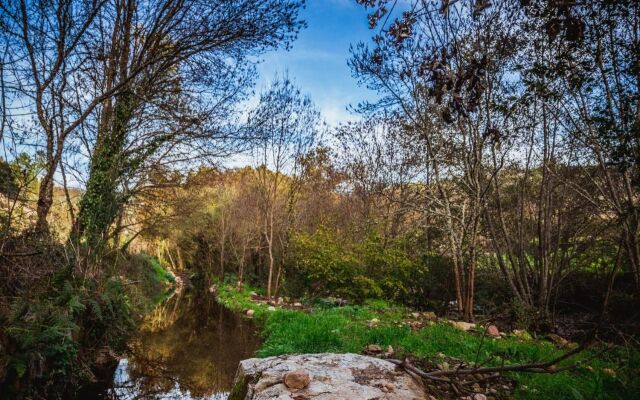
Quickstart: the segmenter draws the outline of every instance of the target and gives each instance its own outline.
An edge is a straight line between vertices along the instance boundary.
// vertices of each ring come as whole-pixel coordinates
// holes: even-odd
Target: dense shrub
[[[118,278],[111,278],[100,284],[94,281],[75,281],[66,273],[55,276],[46,289],[33,291],[20,297],[12,304],[11,313],[4,329],[10,344],[7,360],[6,390],[22,387],[21,396],[27,396],[53,398],[72,389],[81,382],[92,379],[96,357],[100,351],[117,350],[122,349],[126,332],[134,326],[131,316],[131,308],[123,286]]]
[[[165,273],[144,256],[127,256],[118,263],[120,274],[104,274],[93,278],[77,277],[70,267],[58,266],[59,270],[21,288],[5,306],[5,311],[0,314],[0,398],[61,398],[73,392],[85,382],[93,380],[95,376],[115,366],[114,354],[123,350],[129,333],[135,326],[134,316],[148,309],[166,288],[163,283],[167,278]],[[138,285],[129,285],[134,280]]]
[[[385,243],[374,234],[361,241],[351,244],[325,229],[320,229],[313,234],[297,233],[292,236],[292,250],[289,261],[287,280],[287,288],[293,295],[335,295],[357,301],[380,298],[396,300],[406,303],[415,303],[416,298],[424,298],[437,292],[442,298],[445,291],[444,280],[439,280],[440,275],[445,274],[449,269],[446,259],[436,256],[425,256],[417,259],[406,251],[400,242]]]

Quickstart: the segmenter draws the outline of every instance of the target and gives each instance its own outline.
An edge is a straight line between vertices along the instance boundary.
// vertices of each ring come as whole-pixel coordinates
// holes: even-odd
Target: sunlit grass
[[[555,358],[563,352],[546,341],[529,341],[511,337],[499,339],[482,338],[482,335],[464,332],[444,324],[434,324],[417,331],[398,324],[410,310],[382,302],[367,302],[362,306],[328,307],[324,304],[309,313],[296,310],[284,310],[268,311],[266,306],[251,302],[248,289],[241,292],[223,285],[218,292],[222,303],[233,310],[242,311],[250,308],[255,310],[254,317],[263,324],[263,343],[257,355],[263,357],[286,354],[331,352],[344,353],[360,353],[367,344],[376,344],[383,347],[392,346],[398,353],[433,359],[437,359],[443,355],[486,365],[517,364],[545,361]],[[509,375],[518,382],[516,399],[631,399],[640,398],[640,356],[637,352],[628,353],[619,348],[603,356],[586,362],[575,370],[552,374],[513,373]],[[588,358],[590,354],[586,352],[569,361]],[[606,368],[614,370],[615,377],[602,371]],[[375,317],[380,323],[371,327],[369,322]]]

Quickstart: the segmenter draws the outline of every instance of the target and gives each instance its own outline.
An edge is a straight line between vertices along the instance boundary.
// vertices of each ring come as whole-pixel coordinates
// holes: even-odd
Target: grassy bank
[[[240,292],[229,286],[222,286],[218,293],[219,300],[227,307],[240,312],[249,309],[255,310],[254,318],[263,326],[263,343],[257,355],[261,357],[294,353],[347,352],[359,353],[369,344],[375,344],[385,347],[391,345],[398,353],[436,360],[445,356],[488,365],[513,364],[527,363],[553,359],[564,352],[547,341],[517,338],[512,336],[499,339],[483,339],[482,335],[464,332],[441,322],[415,330],[401,324],[411,310],[381,302],[369,302],[359,306],[333,307],[327,304],[315,304],[311,312],[287,309],[268,310],[267,305],[252,303],[249,289]],[[587,361],[577,369],[554,374],[513,373],[508,375],[517,382],[515,397],[521,399],[640,399],[640,354],[618,348],[598,358]],[[590,355],[587,351],[574,358],[586,360]],[[380,321],[374,326],[370,326],[373,319]]]

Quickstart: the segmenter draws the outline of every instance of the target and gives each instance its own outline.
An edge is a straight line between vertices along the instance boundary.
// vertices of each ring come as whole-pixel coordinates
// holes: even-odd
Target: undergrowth
[[[48,399],[67,398],[83,383],[93,380],[96,373],[113,365],[114,359],[113,355],[123,350],[128,334],[135,326],[135,318],[149,310],[167,289],[168,277],[160,265],[143,256],[128,256],[118,262],[117,274],[112,272],[91,279],[72,273],[71,267],[59,266],[59,270],[25,286],[12,297],[3,297],[4,306],[0,318],[0,398],[13,399]]]

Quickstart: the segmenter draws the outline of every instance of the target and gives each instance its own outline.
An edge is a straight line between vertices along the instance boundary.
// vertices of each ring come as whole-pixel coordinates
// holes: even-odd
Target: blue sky
[[[354,105],[363,100],[375,98],[375,94],[363,87],[359,87],[347,64],[349,56],[349,46],[361,41],[369,42],[373,32],[368,27],[367,14],[363,7],[357,4],[355,0],[307,0],[307,5],[302,17],[307,21],[308,27],[301,32],[297,40],[289,51],[281,50],[266,55],[263,62],[257,67],[261,77],[258,83],[258,90],[265,87],[277,73],[281,74],[287,71],[304,93],[309,94],[314,103],[320,108],[324,117],[329,124],[334,125],[353,118],[345,108],[350,104]]]

